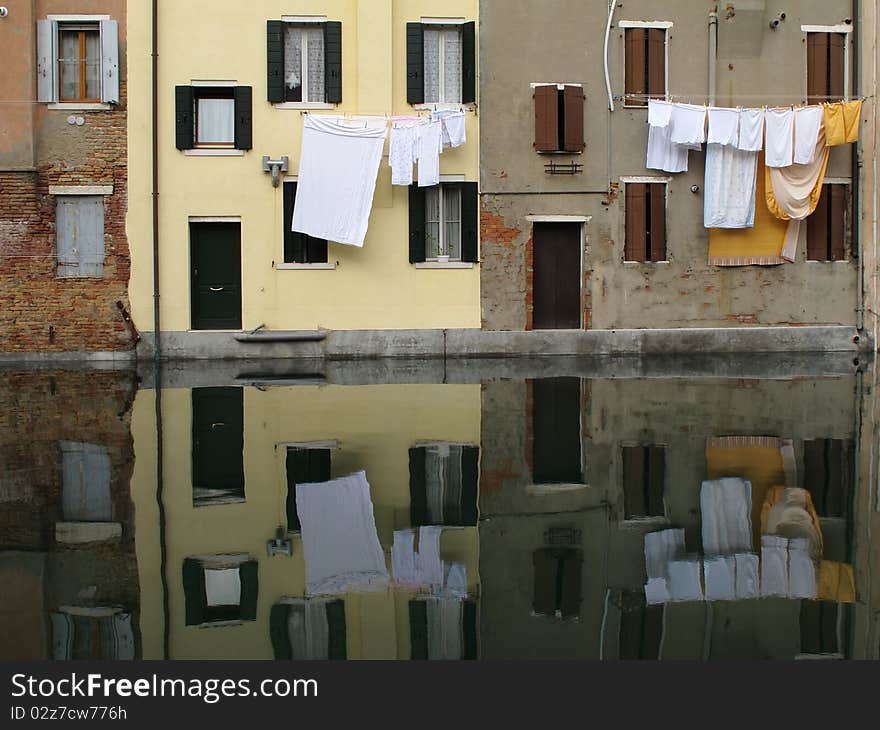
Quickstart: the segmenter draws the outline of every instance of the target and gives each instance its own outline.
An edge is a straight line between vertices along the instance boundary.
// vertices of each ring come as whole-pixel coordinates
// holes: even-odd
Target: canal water
[[[720,659],[877,658],[880,573],[872,573],[878,554],[876,378],[874,363],[847,356],[798,355],[713,358],[295,363],[277,362],[199,363],[136,370],[0,370],[0,659],[468,659],[704,660]]]

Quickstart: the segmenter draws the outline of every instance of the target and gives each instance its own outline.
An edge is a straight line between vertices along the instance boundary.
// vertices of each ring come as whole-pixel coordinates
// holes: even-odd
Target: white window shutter
[[[50,20],[37,20],[37,98],[39,102],[56,102],[57,46],[57,24]]]
[[[118,22],[114,20],[102,20],[100,24],[100,30],[102,50],[102,102],[115,104],[119,104],[120,88],[119,77]]]

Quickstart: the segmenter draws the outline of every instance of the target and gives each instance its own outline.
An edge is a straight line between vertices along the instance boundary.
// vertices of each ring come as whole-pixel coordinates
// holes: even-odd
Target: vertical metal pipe
[[[857,265],[858,269],[857,286],[857,328],[861,334],[864,329],[865,291],[865,278],[864,255],[861,239],[863,207],[861,177],[863,166],[863,145],[861,139],[856,144],[852,156],[852,163],[851,180],[853,219],[852,224],[852,249],[858,251]],[[861,26],[859,15],[861,10],[860,0],[852,0],[853,44],[852,54],[853,58],[853,96],[857,98],[861,96],[861,60],[860,56],[862,45],[859,37]]]
[[[711,107],[716,103],[717,79],[717,37],[718,17],[717,8],[709,13],[708,36],[709,55],[708,62],[708,100]]]

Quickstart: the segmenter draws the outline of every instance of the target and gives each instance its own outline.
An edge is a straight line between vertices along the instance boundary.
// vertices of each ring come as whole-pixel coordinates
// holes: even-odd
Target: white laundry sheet
[[[418,128],[417,150],[418,164],[418,187],[427,187],[439,185],[440,180],[440,164],[439,159],[442,149],[443,123],[439,120],[434,120],[423,125]]]
[[[409,186],[413,183],[413,170],[417,157],[418,121],[408,123],[394,123],[391,130],[389,145],[389,161],[392,171],[392,185]]]
[[[649,99],[648,104],[648,122],[650,126],[660,127],[664,127],[668,126],[671,120],[672,108],[672,103],[654,99]]]
[[[811,106],[796,109],[794,120],[795,137],[794,148],[794,164],[811,164],[816,157],[819,133],[824,120],[824,109],[819,106]]]
[[[685,560],[673,561],[668,564],[668,576],[667,583],[671,601],[702,601],[704,597],[701,575],[701,560]]]
[[[741,109],[739,117],[739,135],[737,147],[742,151],[759,152],[764,148],[764,138],[765,118],[763,109]]]
[[[462,564],[448,564],[440,559],[440,539],[444,528],[436,526],[424,526],[419,529],[419,537],[418,552],[415,551],[415,531],[411,529],[395,531],[392,549],[392,570],[395,583],[406,586],[430,588],[433,593],[462,597],[467,597],[467,582],[466,567]]]
[[[707,140],[709,144],[736,146],[739,142],[739,123],[740,113],[738,109],[711,107],[708,112],[709,122],[708,136]]]
[[[732,556],[704,560],[705,596],[707,601],[735,600],[736,596],[736,559]]]
[[[428,660],[461,660],[463,656],[463,605],[460,600],[445,598],[428,598],[426,616],[427,620]]]
[[[319,484],[297,484],[296,489],[297,510],[301,525],[308,595],[340,594],[353,590],[363,590],[386,587],[389,578],[385,562],[385,556],[378,538],[369,486],[365,472],[359,472],[350,476]]]
[[[685,529],[672,529],[645,534],[645,551],[646,571],[648,579],[666,578],[668,574],[667,565],[685,552]]]
[[[646,168],[659,170],[670,173],[688,172],[689,151],[686,146],[676,144],[671,141],[672,128],[670,124],[664,127],[654,126],[649,126],[647,149]]]
[[[738,478],[726,478],[715,481],[706,481],[702,483],[700,500],[701,506],[703,552],[708,556],[723,555],[732,555],[738,552],[748,552],[752,550],[752,524],[751,520],[752,500],[751,482]]]
[[[748,554],[737,554],[735,558],[736,572],[735,585],[736,599],[750,599],[757,598],[760,594],[760,586],[759,569],[760,563],[758,555],[750,553]]]
[[[432,113],[432,119],[442,121],[442,145],[443,149],[456,148],[466,144],[466,125],[465,121],[466,117],[464,111],[443,110]]]
[[[762,539],[761,554],[761,596],[775,596],[788,597],[788,569],[787,565],[788,559],[787,539],[781,537],[764,535]]]
[[[707,109],[703,106],[684,104],[673,104],[670,125],[672,129],[671,141],[676,144],[688,146],[695,149],[700,149],[700,145],[706,141],[706,134],[705,130]]]
[[[704,194],[704,227],[709,228],[741,229],[754,227],[758,165],[758,153],[741,151],[732,146],[709,144],[706,151]]]
[[[308,114],[304,116],[304,122],[297,192],[291,229],[318,238],[363,248],[367,231],[384,144],[388,129],[387,119],[349,120],[338,117],[325,117]]]
[[[794,150],[794,110],[790,108],[784,109],[768,109],[765,114],[766,146],[765,163],[767,167],[787,167],[793,164]]]
[[[805,539],[790,539],[789,544],[789,594],[792,598],[817,599],[818,593],[816,566],[809,555],[809,541]]]
[[[217,606],[239,606],[241,598],[241,585],[239,569],[234,567],[227,569],[205,569],[204,575],[207,605],[212,607]]]

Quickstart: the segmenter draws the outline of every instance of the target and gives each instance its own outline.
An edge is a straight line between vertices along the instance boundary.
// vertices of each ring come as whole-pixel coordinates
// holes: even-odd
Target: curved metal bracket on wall
[[[288,157],[284,156],[278,160],[273,160],[268,156],[262,156],[262,168],[264,172],[271,172],[272,176],[272,181],[273,187],[277,188],[280,184],[280,173],[288,171],[289,161]]]

